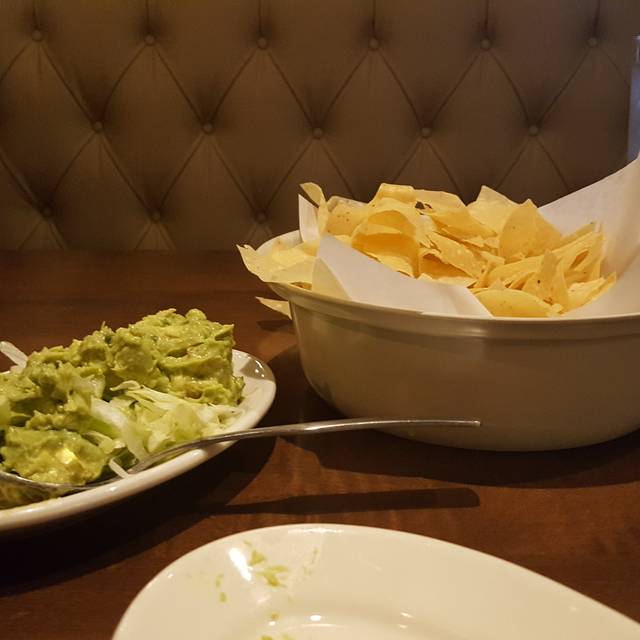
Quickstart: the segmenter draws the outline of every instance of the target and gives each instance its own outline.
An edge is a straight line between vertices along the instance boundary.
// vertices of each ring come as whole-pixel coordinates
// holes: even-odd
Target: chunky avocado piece
[[[234,342],[232,325],[209,321],[201,310],[193,309],[183,316],[170,309],[144,318],[136,323],[116,331],[110,344],[113,361],[113,372],[121,381],[134,380],[145,386],[182,397],[194,399],[209,403],[235,405],[239,403],[244,383],[241,377],[233,376],[231,358]]]
[[[108,456],[100,448],[77,433],[65,430],[39,430],[17,427],[10,427],[4,433],[5,443],[0,452],[4,459],[3,466],[7,469],[17,472],[20,476],[42,482],[83,484],[93,481],[99,477],[108,461]]]

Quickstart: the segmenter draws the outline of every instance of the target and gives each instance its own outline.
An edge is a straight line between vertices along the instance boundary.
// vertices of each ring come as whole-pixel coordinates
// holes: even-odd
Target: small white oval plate
[[[202,449],[190,451],[157,466],[147,470],[104,486],[71,495],[10,509],[0,510],[0,533],[47,524],[89,511],[120,500],[150,488],[177,476],[195,467],[226,449],[233,443],[229,442]],[[255,357],[243,352],[233,350],[233,364],[236,375],[242,375],[245,380],[244,398],[240,406],[244,411],[232,425],[229,430],[250,429],[257,425],[270,407],[275,396],[276,387],[274,375],[267,365]]]
[[[185,555],[157,575],[133,601],[116,630],[114,640],[189,638],[193,640],[468,640],[573,640],[637,640],[640,636],[640,624],[560,584],[505,561],[463,547],[418,535],[368,527],[315,524],[280,526],[244,532],[212,542]]]

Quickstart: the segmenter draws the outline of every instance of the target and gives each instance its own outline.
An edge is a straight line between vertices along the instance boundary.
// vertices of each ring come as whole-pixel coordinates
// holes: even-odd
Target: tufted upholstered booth
[[[640,0],[102,0],[0,0],[0,248],[222,248],[237,242],[257,242],[295,226],[297,184],[314,179],[328,191],[368,199],[382,180],[456,192],[470,200],[484,182],[519,200],[531,195],[540,205],[616,170],[625,160],[633,33],[640,33]]]

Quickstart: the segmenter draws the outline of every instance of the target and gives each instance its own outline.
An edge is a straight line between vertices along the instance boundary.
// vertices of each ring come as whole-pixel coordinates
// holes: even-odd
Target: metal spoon
[[[274,426],[227,432],[181,444],[152,455],[139,462],[127,470],[128,475],[134,475],[167,459],[187,451],[223,442],[282,436],[317,435],[328,433],[369,429],[423,428],[434,427],[477,427],[481,424],[478,420],[419,419],[339,419],[332,420]],[[80,485],[48,483],[27,479],[8,472],[0,471],[0,506],[9,506],[26,503],[83,491],[115,482],[122,478],[115,476],[103,481]]]

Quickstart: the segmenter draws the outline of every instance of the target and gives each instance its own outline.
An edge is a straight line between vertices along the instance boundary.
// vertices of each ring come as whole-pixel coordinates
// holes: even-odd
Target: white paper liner
[[[465,287],[411,278],[399,273],[355,250],[329,235],[324,235],[320,244],[314,270],[313,289],[318,292],[374,305],[449,315],[491,316],[490,312]]]

